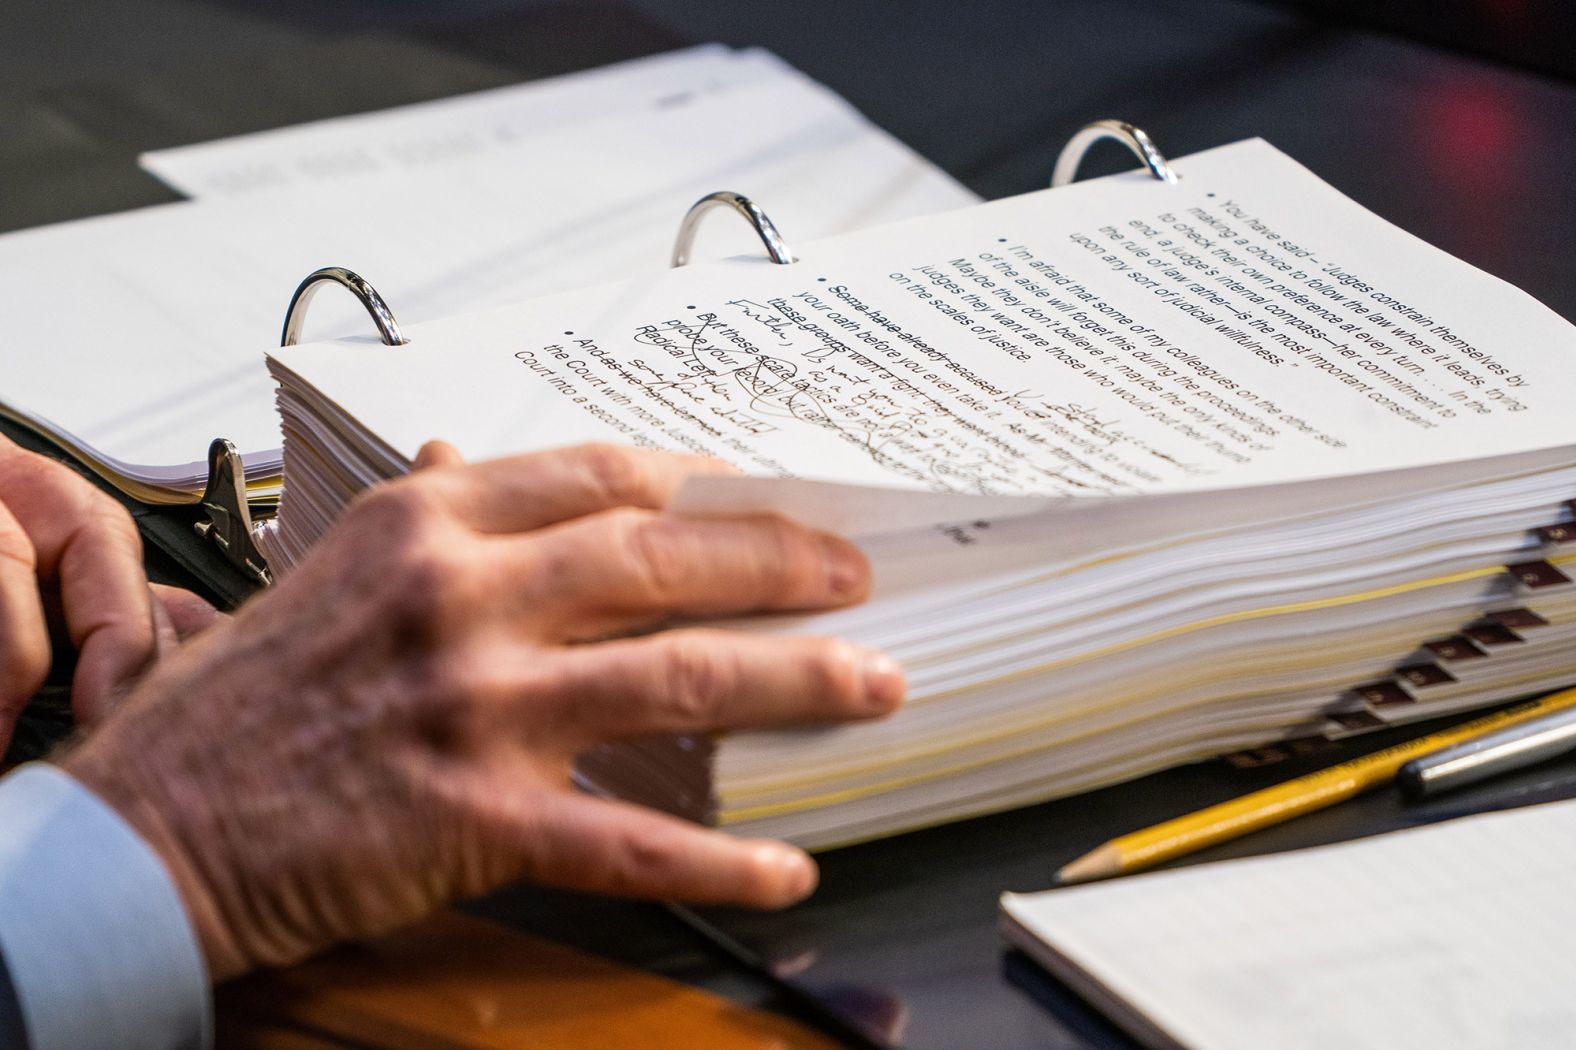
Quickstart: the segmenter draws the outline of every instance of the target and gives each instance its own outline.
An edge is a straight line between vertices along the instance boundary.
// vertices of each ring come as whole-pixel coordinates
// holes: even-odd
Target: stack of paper
[[[806,244],[792,267],[731,260],[415,327],[397,354],[343,340],[275,353],[286,439],[285,504],[263,543],[278,570],[300,556],[359,488],[405,469],[423,440],[442,435],[474,458],[592,439],[713,453],[761,478],[707,482],[680,501],[694,512],[776,511],[861,535],[878,574],[875,599],[857,609],[744,627],[841,635],[888,650],[908,668],[911,703],[880,724],[631,743],[586,759],[586,783],[753,833],[824,846],[1075,792],[1171,764],[1271,741],[1478,706],[1576,679],[1576,588],[1558,567],[1576,559],[1533,529],[1570,520],[1576,470],[1566,402],[1576,393],[1576,332],[1529,297],[1383,223],[1262,142],[1244,142],[1177,161],[1178,185],[1128,174]]]
[[[1561,802],[1510,812],[1481,815],[1350,843],[1033,894],[1006,894],[1002,900],[1002,929],[1011,941],[1124,1026],[1147,1047],[1195,1050],[1389,1050],[1400,1047],[1464,1050],[1557,1048],[1569,1045],[1576,1016],[1567,1006],[1576,971],[1566,936],[1576,923],[1576,898],[1570,893],[1569,873],[1576,860],[1576,802]]]
[[[7,335],[27,364],[0,375],[0,411],[51,434],[126,490],[150,500],[189,500],[204,484],[208,442],[226,436],[242,450],[253,485],[279,471],[279,433],[262,352],[278,342],[284,307],[299,280],[320,266],[346,265],[374,283],[403,324],[559,290],[662,271],[685,208],[716,189],[746,193],[766,209],[786,237],[808,239],[873,223],[966,205],[978,198],[858,115],[847,103],[766,53],[708,46],[518,87],[147,155],[143,165],[198,200],[0,236],[0,286],[6,289]],[[321,335],[369,332],[370,326],[351,297],[324,294],[315,301],[309,332]],[[702,234],[697,254],[712,257],[759,250],[745,227],[718,220]]]

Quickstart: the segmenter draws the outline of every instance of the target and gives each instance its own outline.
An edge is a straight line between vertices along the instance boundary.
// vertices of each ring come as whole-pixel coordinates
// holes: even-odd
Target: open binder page
[[[775,78],[663,107],[634,121],[619,116],[567,125],[534,138],[531,149],[500,152],[402,176],[372,179],[352,193],[256,192],[237,199],[189,202],[0,237],[0,286],[6,289],[8,336],[30,364],[9,374],[0,395],[8,412],[42,424],[144,498],[178,498],[203,486],[207,444],[219,435],[240,447],[254,476],[278,473],[280,434],[262,351],[277,343],[283,308],[299,279],[326,263],[348,266],[376,284],[405,324],[620,277],[663,270],[684,208],[718,187],[748,186],[787,229],[812,237],[971,203],[974,195],[869,123],[831,92],[801,78]],[[315,306],[309,336],[365,331],[366,318],[350,298],[324,295]],[[720,226],[706,233],[699,251],[713,257],[748,248],[746,231]]]
[[[1200,490],[1425,466],[1569,445],[1565,404],[1576,382],[1576,333],[1538,302],[1378,219],[1257,139],[1180,159],[1176,186],[1131,173],[804,245],[791,267],[744,260],[667,273],[409,329],[412,344],[392,353],[352,342],[282,350],[274,358],[406,458],[433,434],[444,434],[472,458],[595,438],[704,452],[732,460],[752,474],[991,495],[1104,496]]]
[[[288,188],[308,191],[338,186],[360,192],[368,179],[442,167],[515,150],[534,150],[537,137],[556,129],[617,114],[633,122],[654,111],[747,83],[802,76],[775,56],[758,48],[739,52],[720,44],[708,44],[556,77],[360,115],[342,117],[142,154],[139,164],[174,189],[203,200]]]
[[[1002,908],[1005,936],[1152,1046],[1220,1050],[1430,1047],[1439,1050],[1566,1046],[1576,1015],[1568,1006],[1576,972],[1567,936],[1576,925],[1576,897],[1570,892],[1569,873],[1576,861],[1576,802],[1559,802],[1520,810],[1475,816],[1349,843],[1040,893],[1004,895]]]

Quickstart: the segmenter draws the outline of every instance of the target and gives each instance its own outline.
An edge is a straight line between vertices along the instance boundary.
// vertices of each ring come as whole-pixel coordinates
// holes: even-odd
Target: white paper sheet
[[[1002,898],[1008,938],[1104,1006],[1152,1045],[1200,1050],[1391,1050],[1400,1046],[1438,1050],[1549,1050],[1568,1045],[1576,1022],[1570,991],[1576,984],[1576,962],[1568,948],[1569,931],[1576,927],[1576,896],[1570,892],[1569,873],[1576,860],[1576,800],[1474,817],[1327,847]]]
[[[663,271],[679,219],[692,201],[712,189],[749,189],[790,237],[808,238],[973,202],[974,195],[866,121],[833,93],[794,75],[675,101],[652,112],[572,123],[533,137],[525,148],[457,159],[422,173],[372,179],[351,194],[282,190],[166,206],[0,237],[0,287],[5,289],[8,337],[21,350],[0,377],[0,403],[97,452],[121,474],[188,489],[200,487],[208,441],[226,435],[242,449],[252,469],[278,468],[278,427],[262,352],[277,342],[284,306],[297,282],[317,266],[345,264],[372,281],[404,324],[620,277]],[[325,292],[314,301],[307,337],[369,330],[368,323],[350,296]],[[747,227],[715,217],[696,245],[700,258],[756,249]]]
[[[800,76],[773,54],[759,49],[736,51],[720,44],[707,44],[571,74],[380,111],[330,119],[142,154],[139,164],[174,189],[196,199],[217,199],[287,188],[306,190],[362,188],[369,179],[470,163],[495,153],[531,148],[537,136],[564,126],[621,114],[633,117],[748,83]]]

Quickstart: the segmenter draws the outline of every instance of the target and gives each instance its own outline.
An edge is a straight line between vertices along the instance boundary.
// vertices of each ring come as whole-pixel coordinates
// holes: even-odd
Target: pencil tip
[[[1118,874],[1123,870],[1120,852],[1113,845],[1105,844],[1078,858],[1061,868],[1056,875],[1057,885],[1062,886],[1091,881]]]

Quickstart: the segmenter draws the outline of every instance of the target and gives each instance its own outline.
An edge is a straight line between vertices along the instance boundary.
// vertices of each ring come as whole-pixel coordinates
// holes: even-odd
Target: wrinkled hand
[[[44,683],[61,642],[76,650],[72,698],[77,721],[88,725],[103,716],[116,694],[179,636],[199,630],[218,616],[205,602],[188,592],[162,587],[151,590],[144,572],[140,538],[128,513],[114,500],[67,467],[0,437],[0,753],[22,708]]]
[[[446,899],[476,895],[518,878],[600,892],[771,907],[790,904],[814,888],[815,865],[804,853],[777,842],[739,840],[641,807],[580,795],[570,787],[572,757],[602,742],[627,736],[879,716],[902,701],[902,674],[888,658],[835,640],[684,628],[627,636],[680,618],[835,606],[862,600],[868,588],[868,564],[848,542],[776,518],[690,519],[660,512],[686,474],[724,469],[709,460],[591,446],[466,466],[445,445],[424,448],[413,475],[366,492],[302,564],[278,586],[159,665],[99,729],[61,761],[65,768],[116,808],[152,843],[175,875],[216,981],[259,966],[290,963],[341,939],[372,934],[412,920]]]

